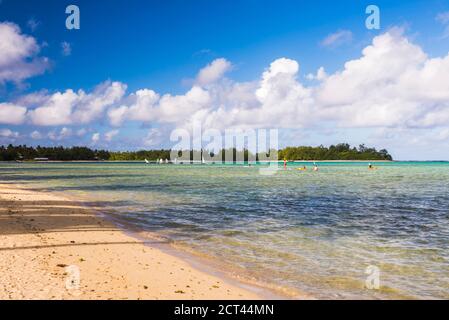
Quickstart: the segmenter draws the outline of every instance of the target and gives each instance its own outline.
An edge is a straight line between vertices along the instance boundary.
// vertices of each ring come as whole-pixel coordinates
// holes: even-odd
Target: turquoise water
[[[0,163],[0,181],[20,183],[32,188],[66,192],[74,196],[99,202],[117,218],[143,230],[154,232],[169,239],[178,247],[187,249],[218,263],[227,271],[242,274],[249,279],[294,291],[306,292],[318,298],[365,298],[369,299],[412,298],[449,298],[449,162],[414,162],[374,163],[378,170],[368,170],[366,163],[330,163],[320,163],[320,172],[294,170],[304,163],[289,163],[289,170],[281,170],[272,176],[259,175],[260,166],[228,165],[147,165],[139,163],[56,163],[27,164]],[[380,269],[380,290],[370,290],[365,287],[366,269],[370,264]]]

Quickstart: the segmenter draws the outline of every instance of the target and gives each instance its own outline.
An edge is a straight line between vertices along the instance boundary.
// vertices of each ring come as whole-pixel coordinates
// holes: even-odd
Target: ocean
[[[376,170],[369,170],[365,162],[319,162],[319,172],[312,172],[310,163],[288,163],[288,170],[283,170],[281,163],[275,175],[261,175],[259,170],[263,165],[226,164],[196,165],[160,165],[140,163],[0,163],[0,182],[16,183],[34,189],[59,192],[100,205],[106,214],[125,227],[138,231],[140,235],[156,235],[170,242],[172,247],[210,262],[230,275],[274,289],[294,297],[300,291],[317,298],[359,299],[449,299],[449,162],[375,162]],[[302,165],[308,165],[308,171],[295,170]]]

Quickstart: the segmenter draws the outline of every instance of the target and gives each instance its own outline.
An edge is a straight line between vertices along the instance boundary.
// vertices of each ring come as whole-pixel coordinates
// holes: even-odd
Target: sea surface
[[[142,163],[0,163],[0,181],[21,184],[30,188],[60,192],[97,203],[124,225],[157,235],[169,241],[176,247],[209,260],[225,271],[288,293],[304,292],[317,298],[368,299],[416,298],[449,299],[449,162],[375,162],[376,170],[368,170],[366,162],[319,162],[319,172],[312,172],[310,163],[289,163],[286,171],[282,167],[273,175],[262,175],[259,170],[263,165],[226,164],[200,165],[149,165]],[[308,165],[308,171],[295,170],[302,165]],[[376,289],[377,278],[381,287]]]

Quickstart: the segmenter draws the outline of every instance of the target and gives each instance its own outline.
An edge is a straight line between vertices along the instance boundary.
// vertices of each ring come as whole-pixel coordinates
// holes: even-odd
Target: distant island
[[[116,161],[143,161],[146,159],[150,161],[155,161],[161,159],[170,159],[170,150],[163,149],[159,150],[148,150],[117,152],[91,149],[87,147],[42,147],[40,146],[34,147],[23,145],[14,146],[10,144],[7,146],[0,146],[0,161],[31,161],[35,160],[64,161],[97,161],[101,160]],[[341,143],[336,145],[312,147],[308,146],[287,147],[278,151],[278,159],[291,161],[296,160],[366,160],[380,160],[389,161],[393,160],[391,156],[386,149],[378,150],[374,148],[367,147],[363,144],[358,147],[352,147],[346,143]],[[253,155],[247,150],[239,151],[234,148],[226,150],[233,152],[234,159],[259,159],[258,155]],[[190,153],[192,159],[194,155],[201,158],[201,151],[191,151],[184,151]],[[218,157],[224,159],[225,150],[221,150],[218,154]],[[203,150],[203,154],[210,153],[213,157],[213,154]]]
[[[381,160],[392,161],[393,159],[386,149],[377,150],[374,148],[367,147],[363,144],[358,147],[359,148],[353,147],[346,143],[342,143],[335,145],[328,147],[321,146],[315,147],[302,146],[298,147],[289,147],[279,150],[279,159],[296,160]]]

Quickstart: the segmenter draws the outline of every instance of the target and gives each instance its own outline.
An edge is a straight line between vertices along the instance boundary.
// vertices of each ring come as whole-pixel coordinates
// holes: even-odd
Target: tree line
[[[0,146],[0,161],[26,161],[43,158],[53,161],[96,161],[100,160],[119,161],[142,161],[146,159],[150,161],[155,161],[161,159],[170,159],[171,150],[162,149],[160,150],[144,150],[136,151],[116,152],[104,150],[96,150],[85,147],[42,147],[40,146],[34,147],[23,145],[14,146],[10,144],[7,146]],[[386,149],[378,150],[367,147],[363,144],[358,147],[351,147],[347,142],[327,147],[323,146],[313,147],[307,146],[291,147],[287,147],[278,151],[278,160],[284,160],[285,159],[290,161],[295,160],[385,160],[389,161],[393,159]],[[204,157],[206,161],[212,158],[216,160],[229,161],[232,157],[232,161],[241,160],[258,160],[266,158],[258,154],[254,154],[247,150],[238,150],[234,149],[220,150],[216,155],[212,152],[202,151],[185,150],[179,152],[179,158],[200,159]]]
[[[72,161],[109,159],[110,153],[104,150],[93,150],[87,147],[64,147],[60,146],[56,147],[42,147],[40,146],[34,147],[23,145],[14,146],[10,144],[6,147],[4,146],[0,146],[0,161],[30,160],[33,160],[37,158],[46,158],[55,161]]]
[[[393,160],[391,156],[386,149],[377,150],[374,148],[367,147],[363,144],[358,147],[352,147],[346,143],[340,143],[342,144],[332,145],[329,147],[320,146],[316,147],[300,146],[302,147],[288,147],[279,151],[279,159],[296,160],[385,160],[389,161]]]

